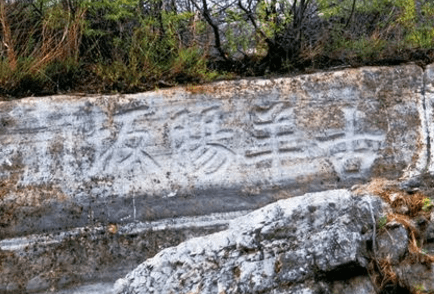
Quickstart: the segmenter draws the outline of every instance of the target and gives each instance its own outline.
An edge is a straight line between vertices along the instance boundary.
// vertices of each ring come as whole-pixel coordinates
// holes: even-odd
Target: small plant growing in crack
[[[426,293],[426,291],[425,287],[421,284],[417,285],[414,288],[416,294]]]
[[[384,228],[387,223],[387,217],[385,214],[383,217],[382,215],[379,219],[378,217],[377,226],[380,231],[381,230]]]
[[[426,212],[427,211],[431,210],[434,205],[431,199],[429,198],[424,198],[423,201],[423,205],[422,210]]]

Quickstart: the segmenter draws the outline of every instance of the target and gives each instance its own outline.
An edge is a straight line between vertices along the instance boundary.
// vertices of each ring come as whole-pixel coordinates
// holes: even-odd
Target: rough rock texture
[[[429,157],[428,166],[429,171],[432,173],[434,172],[434,153],[431,149],[434,145],[434,106],[433,108],[434,102],[434,65],[432,64],[427,66],[424,72],[424,92],[423,92],[425,100],[424,106],[425,112],[425,119],[427,122],[428,137],[427,143],[429,152],[428,157]]]
[[[116,281],[116,293],[286,293],[296,293],[287,285],[302,284],[314,280],[316,285],[321,285],[320,281],[362,275],[367,264],[368,241],[372,242],[373,228],[382,209],[382,202],[379,198],[368,196],[362,197],[353,195],[345,189],[310,194],[286,200],[282,200],[234,220],[228,229],[208,236],[191,239],[175,247],[166,249],[142,264],[124,278]]]
[[[328,280],[327,282],[321,281],[317,281],[313,280],[302,284],[298,284],[286,287],[286,289],[274,289],[268,292],[274,294],[320,294],[327,293],[364,294],[376,294],[375,288],[372,284],[371,280],[366,276],[354,276],[356,277],[349,278],[345,280],[341,279],[335,280]],[[357,272],[351,272],[349,273],[357,275]]]
[[[63,289],[69,289],[66,294],[88,294],[88,288],[82,289],[78,285],[98,283],[92,287],[97,291],[99,282],[103,282],[110,285],[102,289],[98,293],[108,294],[105,288],[111,287],[116,279],[121,277],[133,269],[144,260],[153,256],[164,248],[171,247],[191,238],[227,229],[229,220],[248,212],[239,212],[235,213],[215,214],[204,217],[188,217],[144,223],[133,223],[122,226],[109,225],[80,228],[56,234],[32,235],[24,237],[0,240],[0,293],[23,293],[38,292],[47,293],[37,286],[49,284],[50,293]],[[45,282],[41,284],[34,283],[41,280]]]
[[[380,259],[385,259],[390,258],[391,264],[398,264],[404,257],[407,252],[409,239],[407,231],[402,224],[396,223],[391,223],[383,230],[378,234],[376,239],[378,248],[377,257]]]
[[[397,271],[398,275],[404,280],[408,282],[414,289],[418,289],[422,293],[434,293],[434,264],[425,264],[417,263],[415,264],[409,264],[399,267]]]
[[[424,167],[426,143],[423,130],[423,74],[421,68],[413,65],[396,67],[365,68],[271,80],[244,80],[125,96],[31,98],[10,102],[0,102],[0,180],[1,238],[40,232],[50,232],[102,222],[122,223],[188,215],[256,208],[280,198],[344,186],[367,180],[372,175],[401,176],[403,168],[417,166]]]
[[[178,244],[186,239],[226,229],[229,220],[277,200],[312,192],[348,187],[378,176],[389,178],[413,175],[428,168],[433,171],[431,150],[434,124],[432,111],[434,70],[430,65],[424,73],[416,64],[393,67],[370,67],[268,80],[255,79],[215,83],[210,85],[179,88],[134,95],[34,97],[15,101],[0,101],[0,292],[15,293],[30,291],[45,291],[48,282],[50,291],[86,282],[106,282],[122,276],[146,259],[153,256],[161,249]],[[415,188],[411,181],[406,184],[410,190]]]

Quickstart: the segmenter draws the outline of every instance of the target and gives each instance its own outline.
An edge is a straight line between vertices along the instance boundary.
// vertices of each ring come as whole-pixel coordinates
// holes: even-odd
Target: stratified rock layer
[[[116,294],[160,293],[302,293],[303,284],[313,280],[318,284],[323,280],[337,279],[343,280],[363,274],[368,262],[368,241],[372,242],[376,220],[382,210],[382,201],[378,198],[370,196],[355,196],[346,190],[332,190],[279,201],[234,220],[228,229],[208,236],[191,239],[175,247],[164,250],[142,264],[124,278],[116,281]]]

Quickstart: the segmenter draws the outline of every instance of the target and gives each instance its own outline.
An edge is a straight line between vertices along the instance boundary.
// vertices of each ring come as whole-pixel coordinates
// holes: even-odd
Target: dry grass
[[[42,12],[36,13],[28,5],[18,2],[10,3],[0,0],[0,94],[13,95],[18,94],[18,96],[32,94],[33,91],[49,92],[59,90],[59,81],[64,88],[73,83],[73,74],[79,70],[80,62],[80,47],[85,28],[86,9],[79,8],[72,12],[59,5],[47,6]]]
[[[430,220],[430,209],[425,209],[427,196],[420,192],[411,195],[399,189],[397,182],[379,178],[373,180],[368,184],[357,188],[354,193],[358,195],[364,195],[368,194],[380,196],[384,201],[390,205],[392,212],[387,214],[387,223],[396,222],[404,226],[408,233],[409,238],[408,253],[401,264],[409,263],[410,264],[420,263],[425,264],[430,264],[434,262],[434,256],[428,254],[423,251],[423,234],[417,226],[414,220],[417,217],[423,217]],[[394,284],[407,285],[405,278],[398,275],[395,271],[391,263],[390,259],[377,260],[375,253],[371,263],[369,272],[374,282],[379,289],[383,289],[388,284]]]
[[[399,284],[399,277],[393,268],[390,258],[380,260],[376,259],[371,260],[368,266],[368,271],[371,281],[375,288],[375,293],[380,293],[382,288],[383,290],[387,284]]]
[[[375,178],[368,183],[368,184],[357,187],[357,189],[353,191],[354,194],[359,195],[363,195],[370,194],[377,195],[383,198],[388,195],[384,194],[386,189],[389,189],[396,186],[397,185],[395,181],[388,180],[383,178]],[[389,202],[388,197],[385,201]]]
[[[386,284],[390,283],[394,283],[394,284],[398,283],[398,277],[393,268],[392,265],[390,258],[386,258],[388,259],[383,259],[378,262],[378,265],[382,274],[382,280],[380,286],[381,288],[385,286]]]
[[[414,235],[416,236],[418,235],[418,231],[411,218],[405,215],[394,213],[389,213],[387,216],[387,220],[388,222],[392,222],[394,221],[403,225],[409,233]]]
[[[381,178],[376,178],[366,185],[359,187],[353,191],[356,195],[365,195],[367,194],[376,195],[382,198],[385,202],[389,204],[396,214],[403,215],[407,215],[412,218],[422,215],[429,219],[430,212],[422,209],[424,206],[424,200],[428,198],[424,193],[418,192],[410,195],[399,189],[397,182]]]
[[[38,53],[34,57],[34,62],[29,66],[28,71],[31,74],[39,72],[49,64],[56,60],[66,61],[69,58],[78,59],[78,53],[82,31],[82,24],[86,11],[82,10],[76,13],[74,18],[71,18],[67,23],[63,29],[62,35],[59,40],[59,35],[56,29],[51,28],[49,21],[45,21],[43,25],[42,36],[42,45]]]
[[[17,55],[15,51],[15,48],[11,32],[10,24],[7,17],[6,5],[4,0],[0,0],[0,21],[2,28],[3,34],[3,44],[7,51],[7,55],[9,66],[12,71],[16,71],[15,70],[17,66]]]

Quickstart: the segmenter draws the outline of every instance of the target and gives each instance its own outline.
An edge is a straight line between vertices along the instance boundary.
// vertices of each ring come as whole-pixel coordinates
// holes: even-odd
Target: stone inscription
[[[187,109],[184,109],[174,114],[171,119],[170,141],[173,152],[173,158],[181,171],[186,172],[212,174],[225,169],[230,165],[234,165],[235,152],[232,148],[234,132],[232,129],[223,127],[222,122],[219,118],[222,113],[218,106],[213,106],[202,110],[199,112],[192,112]]]
[[[245,152],[246,161],[252,166],[259,168],[272,168],[279,169],[297,164],[304,165],[316,159],[325,159],[332,162],[335,170],[342,178],[356,176],[370,168],[377,156],[378,151],[384,146],[385,132],[373,134],[364,133],[360,118],[366,116],[366,114],[354,108],[342,108],[340,120],[341,119],[345,128],[328,128],[326,121],[322,130],[307,133],[297,126],[294,107],[289,107],[282,103],[278,103],[269,107],[260,109],[255,112],[252,122],[250,145]]]
[[[251,161],[256,164],[262,164],[269,167],[275,166],[279,167],[279,161],[283,157],[297,156],[297,153],[303,152],[303,147],[294,135],[297,130],[293,109],[281,103],[255,111],[252,122],[252,127],[250,131],[251,137],[251,147],[245,151],[245,155],[246,159]]]
[[[364,133],[361,125],[366,114],[354,108],[343,107],[338,118],[342,123],[343,128],[328,128],[326,122],[321,130],[305,130],[297,124],[297,107],[284,102],[270,104],[266,106],[250,106],[251,111],[239,115],[240,122],[245,121],[245,125],[238,126],[227,122],[230,112],[223,110],[221,102],[206,106],[187,105],[166,110],[166,117],[158,113],[158,109],[134,110],[115,116],[110,123],[105,117],[93,121],[79,115],[74,119],[69,118],[68,127],[49,136],[50,140],[35,142],[33,148],[33,157],[29,157],[29,168],[26,173],[29,181],[52,181],[54,177],[63,178],[62,171],[66,172],[77,181],[101,177],[119,178],[122,186],[128,183],[142,187],[147,186],[150,174],[159,179],[168,173],[174,174],[179,178],[191,178],[200,183],[200,177],[228,173],[255,173],[259,170],[270,171],[273,177],[286,177],[285,168],[296,168],[303,174],[303,168],[311,168],[317,161],[326,160],[332,164],[334,170],[342,177],[358,176],[370,168],[377,156],[378,151],[384,147],[385,134],[378,132],[374,134]],[[11,145],[2,149],[2,154],[11,154]],[[2,162],[6,163],[10,161],[7,156],[3,156]],[[78,125],[78,130],[74,128],[74,124]]]
[[[399,86],[395,96],[393,89],[387,89],[388,95],[400,97],[392,102],[379,102],[381,89],[363,83],[363,71],[355,71],[351,87],[334,82],[332,75],[323,75],[321,85],[331,85],[330,90],[300,90],[305,83],[313,83],[304,78],[282,79],[275,86],[258,83],[258,90],[269,92],[257,98],[238,89],[229,98],[217,92],[214,97],[189,94],[182,90],[173,90],[172,94],[156,93],[129,95],[125,98],[81,98],[64,106],[61,100],[42,99],[17,102],[15,106],[1,111],[0,115],[14,122],[7,131],[0,132],[1,177],[11,176],[10,166],[20,166],[20,184],[26,185],[56,182],[72,195],[84,183],[91,186],[94,193],[102,189],[115,194],[128,194],[132,191],[157,194],[163,189],[166,196],[179,189],[202,188],[240,184],[247,179],[252,184],[266,179],[270,184],[290,182],[301,176],[314,176],[319,173],[334,173],[341,179],[365,179],[378,159],[383,158],[382,164],[411,163],[408,154],[415,154],[415,148],[399,153],[392,150],[407,148],[387,130],[397,120],[394,109],[416,109],[418,101],[413,87],[406,97]],[[414,126],[405,126],[405,113],[400,116],[399,132],[405,136],[414,130]],[[398,158],[399,154],[406,154],[406,158]],[[414,117],[417,113],[411,112],[409,116]],[[397,83],[406,82],[398,78]]]
[[[124,170],[130,170],[136,173],[145,173],[150,169],[157,169],[161,167],[156,158],[148,151],[148,147],[153,145],[154,142],[152,129],[137,127],[137,120],[142,118],[141,112],[137,112],[130,116],[126,119],[115,124],[110,131],[110,136],[104,138],[95,158],[94,165],[97,169],[92,171],[94,174],[103,173],[115,173]]]

